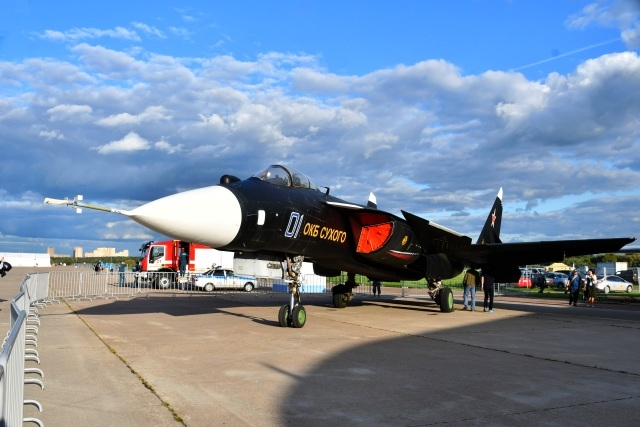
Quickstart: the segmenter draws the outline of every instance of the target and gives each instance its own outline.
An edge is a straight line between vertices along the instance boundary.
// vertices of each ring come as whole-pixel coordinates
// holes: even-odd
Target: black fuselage
[[[256,178],[249,179],[224,185],[238,198],[242,211],[242,223],[236,238],[221,250],[300,255],[322,269],[352,272],[385,280],[417,280],[425,276],[418,261],[422,250],[411,230],[403,220],[391,214],[364,206],[354,205],[315,189],[273,185]]]

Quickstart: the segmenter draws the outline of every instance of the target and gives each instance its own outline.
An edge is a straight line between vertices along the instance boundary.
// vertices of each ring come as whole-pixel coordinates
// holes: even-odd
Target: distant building
[[[83,256],[83,248],[81,247],[77,246],[73,248],[73,256],[76,258],[82,258]]]
[[[96,258],[105,257],[103,258],[110,257],[129,257],[129,253],[127,249],[120,252],[116,252],[115,248],[109,248],[101,247],[103,248],[98,248],[92,252],[85,253],[85,257],[91,257]]]
[[[54,247],[48,247],[47,250],[47,254],[48,254],[50,258],[55,257],[68,257],[71,255],[67,254],[57,254]]]

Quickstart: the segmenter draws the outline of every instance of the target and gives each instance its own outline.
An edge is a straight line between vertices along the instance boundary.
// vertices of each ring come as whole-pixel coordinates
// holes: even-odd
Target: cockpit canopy
[[[317,188],[310,180],[307,176],[299,172],[293,168],[280,165],[271,165],[253,176],[266,182],[277,185],[301,188],[305,188],[317,190]]]

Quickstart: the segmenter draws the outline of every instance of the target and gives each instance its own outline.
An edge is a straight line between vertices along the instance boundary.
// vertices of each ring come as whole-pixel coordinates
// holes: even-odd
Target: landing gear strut
[[[453,297],[453,293],[451,289],[443,286],[440,280],[434,280],[428,279],[427,283],[429,288],[428,293],[439,306],[441,311],[446,313],[453,312],[454,308]]]
[[[290,300],[289,304],[284,305],[279,309],[278,319],[280,326],[285,327],[291,326],[295,328],[302,328],[306,322],[306,311],[301,303],[300,294],[300,287],[302,284],[300,272],[304,256],[295,256],[292,260],[287,256],[287,271],[289,286]]]
[[[352,289],[358,285],[355,281],[355,274],[351,273],[347,273],[347,281],[343,284],[337,285],[332,288],[333,304],[335,308],[345,308],[347,305],[354,297]]]

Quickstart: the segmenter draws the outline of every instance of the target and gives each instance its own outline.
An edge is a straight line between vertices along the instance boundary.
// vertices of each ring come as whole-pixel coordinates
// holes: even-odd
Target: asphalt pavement
[[[456,312],[445,314],[428,298],[358,297],[346,309],[335,309],[328,294],[303,296],[308,322],[302,329],[279,327],[277,319],[279,307],[287,302],[288,294],[233,294],[156,295],[105,300],[60,302],[41,309],[38,348],[46,389],[25,385],[25,399],[36,399],[44,406],[41,414],[32,406],[25,406],[25,416],[36,416],[47,426],[388,426],[419,426],[447,424],[457,426],[530,426],[637,425],[640,405],[640,312],[635,304],[601,304],[596,307],[574,307],[561,300],[496,297],[495,313],[461,311],[460,295],[456,295]],[[26,273],[46,270],[15,268],[0,280],[0,324],[8,330],[8,304]]]

